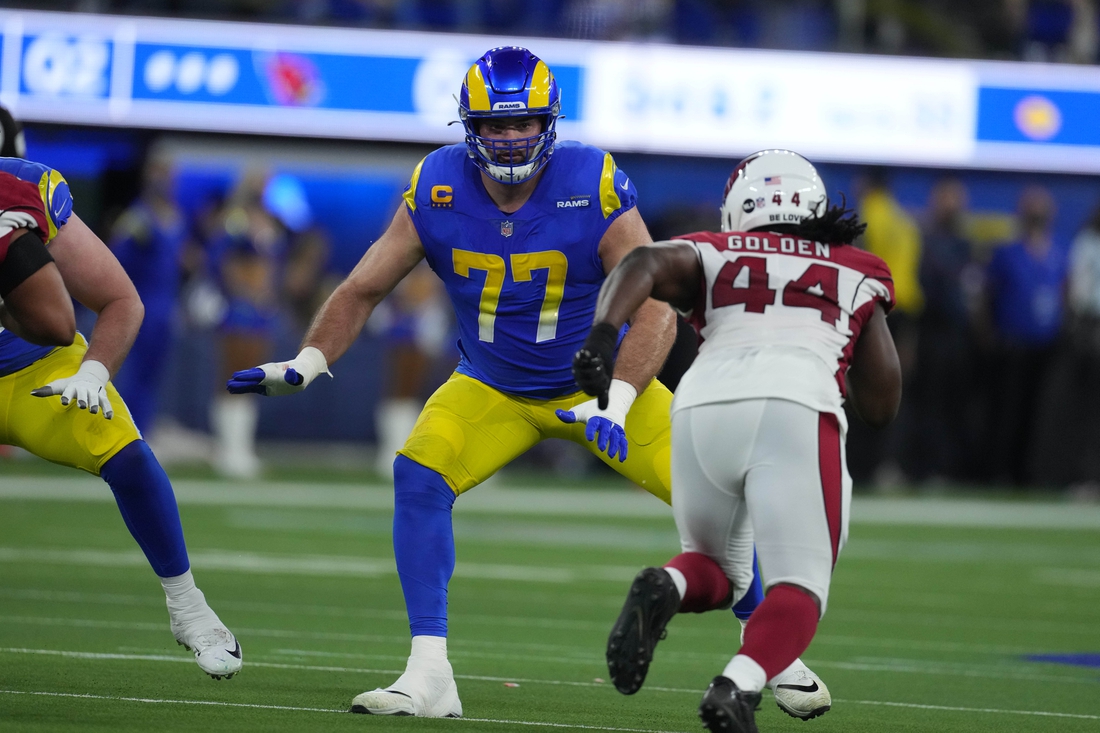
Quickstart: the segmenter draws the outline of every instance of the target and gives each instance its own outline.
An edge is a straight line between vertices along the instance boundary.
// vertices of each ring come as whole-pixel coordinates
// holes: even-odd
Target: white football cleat
[[[798,658],[789,667],[768,682],[768,687],[773,691],[776,703],[779,708],[791,716],[805,721],[822,715],[831,709],[831,696],[823,681]]]
[[[364,714],[426,717],[437,718],[458,718],[462,716],[462,708],[450,663],[445,659],[432,660],[410,657],[405,672],[388,688],[361,693],[353,699],[350,712]]]
[[[206,673],[217,680],[230,678],[242,669],[243,660],[241,646],[234,636],[225,626],[210,608],[207,606],[197,612],[173,614],[171,629],[178,643],[190,651],[194,652],[198,666]]]

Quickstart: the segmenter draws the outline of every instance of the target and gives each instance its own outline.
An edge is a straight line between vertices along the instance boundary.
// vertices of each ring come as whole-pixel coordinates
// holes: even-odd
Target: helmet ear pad
[[[800,155],[791,151],[775,149],[760,151],[749,156],[739,163],[728,180],[721,210],[721,231],[745,231],[772,226],[797,225],[805,219],[824,214],[827,208],[827,194],[824,184],[813,165]]]

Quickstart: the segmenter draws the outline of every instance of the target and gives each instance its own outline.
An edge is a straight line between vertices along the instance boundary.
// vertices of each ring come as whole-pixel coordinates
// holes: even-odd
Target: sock
[[[749,620],[745,630],[745,642],[738,655],[750,657],[765,671],[765,681],[774,677],[784,670],[807,649],[816,631],[819,618],[819,612],[813,597],[805,591],[786,585],[778,585],[771,588],[764,600]]]
[[[665,569],[674,568],[682,574],[686,582],[686,589],[681,594],[680,612],[691,612],[698,613],[723,607],[729,604],[732,594],[732,585],[718,564],[702,553],[689,552],[680,554],[666,563]]]
[[[762,667],[750,657],[739,653],[730,662],[723,671],[722,675],[731,680],[741,690],[753,692],[758,692],[763,689],[768,678]]]
[[[161,578],[161,584],[164,590],[171,619],[176,623],[191,620],[197,617],[207,618],[211,615],[215,615],[206,602],[205,596],[195,584],[191,571],[188,570],[181,575]]]
[[[455,553],[451,514],[456,495],[441,475],[399,454],[394,463],[395,506],[393,528],[393,540],[396,563],[404,595],[413,637],[447,637],[447,586],[455,566]]]
[[[681,571],[674,567],[666,566],[664,570],[670,575],[677,590],[678,595],[681,599],[685,597],[687,590],[687,580]]]
[[[136,440],[125,447],[105,463],[99,473],[113,491],[119,509],[126,526],[145,554],[155,573],[163,579],[183,575],[190,567],[177,506],[170,481],[144,440]]]
[[[754,572],[752,581],[747,592],[733,607],[733,612],[739,620],[746,621],[763,600],[764,596],[755,549],[754,548],[753,567]]]
[[[169,602],[185,602],[193,595],[192,591],[198,590],[194,582],[191,570],[185,572],[177,576],[159,578]]]
[[[439,660],[443,660],[447,659],[447,641],[446,637],[431,636],[422,635],[420,636],[413,636],[410,656],[422,659]]]

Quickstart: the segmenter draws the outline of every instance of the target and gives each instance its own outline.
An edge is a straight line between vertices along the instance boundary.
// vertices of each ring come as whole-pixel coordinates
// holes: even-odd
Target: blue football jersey
[[[68,220],[72,212],[72,199],[67,182],[60,173],[44,165],[17,158],[0,158],[0,211],[17,213],[26,217],[26,223],[15,228],[32,229],[47,245]],[[10,374],[28,366],[52,351],[54,347],[31,344],[0,327],[0,376]]]
[[[582,346],[591,327],[597,298],[606,274],[598,250],[603,235],[616,218],[636,205],[636,189],[607,152],[580,143],[559,142],[531,198],[514,214],[503,214],[489,197],[463,143],[444,147],[428,155],[416,168],[403,198],[432,268],[442,280],[455,309],[459,332],[460,372],[509,394],[546,399],[578,391],[570,369],[573,355]]]

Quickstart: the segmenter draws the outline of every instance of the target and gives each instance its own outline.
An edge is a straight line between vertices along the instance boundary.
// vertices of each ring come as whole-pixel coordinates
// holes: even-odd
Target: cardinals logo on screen
[[[259,74],[265,82],[265,90],[272,101],[282,106],[316,106],[321,102],[325,94],[325,85],[314,62],[305,55],[285,52],[259,53],[256,58]]]

